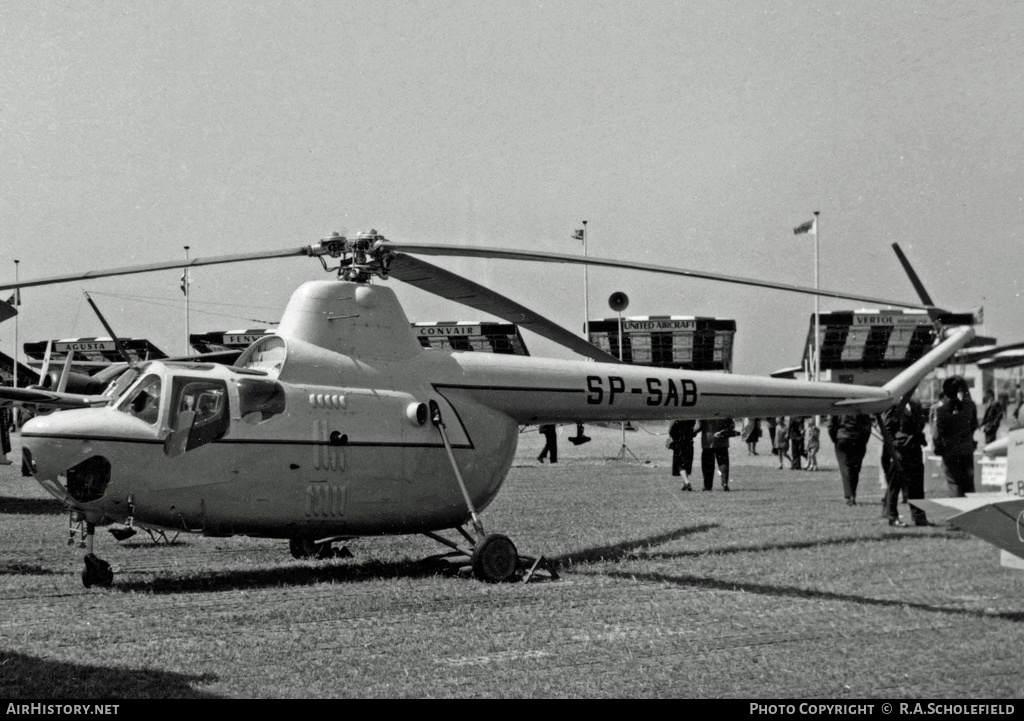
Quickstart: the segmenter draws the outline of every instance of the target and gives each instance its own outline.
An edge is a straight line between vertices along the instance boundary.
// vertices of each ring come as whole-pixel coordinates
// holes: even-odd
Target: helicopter
[[[515,456],[520,425],[745,416],[834,414],[883,411],[974,337],[971,327],[953,329],[928,353],[882,387],[831,384],[626,365],[547,318],[484,286],[415,257],[419,255],[461,256],[601,266],[663,273],[915,308],[919,305],[712,273],[608,259],[504,249],[393,243],[371,229],[350,238],[337,234],[300,248],[189,260],[195,266],[294,256],[316,257],[333,279],[306,281],[291,296],[276,331],[257,340],[231,365],[153,360],[128,368],[101,394],[73,394],[47,390],[2,389],[0,400],[60,404],[64,410],[27,421],[21,432],[24,461],[42,487],[65,504],[86,529],[84,586],[111,586],[114,572],[94,551],[95,526],[117,523],[218,536],[239,535],[286,539],[295,558],[328,555],[334,542],[364,536],[423,534],[469,559],[473,575],[487,583],[530,578],[544,557],[521,556],[509,536],[486,531],[480,514],[499,492]],[[382,282],[393,278],[514,322],[585,357],[571,360],[427,349],[420,345],[393,290]],[[20,288],[184,267],[181,261],[67,275],[18,283]],[[459,533],[465,543],[450,541],[441,531]]]

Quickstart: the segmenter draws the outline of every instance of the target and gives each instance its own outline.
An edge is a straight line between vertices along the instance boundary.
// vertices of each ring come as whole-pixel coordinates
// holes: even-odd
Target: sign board
[[[1015,496],[1024,497],[1024,427],[1014,429],[1009,432],[1007,461],[1005,482],[1002,491]]]
[[[733,343],[736,327],[735,321],[704,317],[676,316],[635,316],[622,318],[622,340],[620,344],[618,317],[588,321],[588,332],[591,343],[613,356],[622,358],[626,364],[694,370],[709,370],[732,371]]]
[[[529,354],[518,327],[514,323],[449,321],[451,322],[420,322],[412,324],[413,330],[422,347],[447,350],[484,352],[525,356]]]
[[[245,349],[254,342],[273,332],[271,329],[247,329],[215,331],[199,334],[190,334],[189,339],[190,345],[199,353],[211,353]]]
[[[849,370],[901,369],[907,367],[924,355],[933,345],[936,335],[935,327],[925,311],[903,310],[858,310],[820,314],[820,369],[834,371]],[[974,314],[945,313],[938,317],[940,325],[947,327],[973,324]],[[812,313],[803,358],[810,358],[814,343],[815,320]]]
[[[81,372],[94,372],[115,363],[123,362],[112,337],[83,337],[79,338],[56,339],[51,341],[50,368],[63,364],[69,352],[75,353],[71,369]],[[130,356],[137,362],[168,357],[162,351],[146,339],[121,338],[120,341]],[[30,365],[38,369],[43,366],[48,342],[44,341],[26,342],[22,347]]]

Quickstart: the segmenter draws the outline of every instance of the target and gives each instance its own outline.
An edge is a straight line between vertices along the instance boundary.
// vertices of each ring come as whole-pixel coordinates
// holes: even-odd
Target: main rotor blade
[[[619,363],[618,359],[593,345],[584,339],[510,299],[463,277],[403,253],[399,253],[393,259],[389,268],[390,276],[428,292],[504,319],[561,345],[583,356],[602,362]]]
[[[907,258],[897,243],[893,242],[892,247],[909,279],[919,297],[924,304],[930,306],[935,305],[929,294]]]
[[[87,292],[84,292],[84,296],[112,340],[118,353],[121,357],[131,368],[135,368],[135,363],[123,344],[96,305]],[[69,358],[74,354],[69,350]]]
[[[11,289],[66,283],[78,281],[175,269],[233,263],[257,260],[301,256],[308,256],[310,252],[308,246],[272,251],[260,251],[249,253],[174,261],[96,271],[91,271],[13,283],[0,284],[0,291]]]
[[[805,287],[769,281],[721,274],[710,272],[602,258],[506,249],[456,246],[440,244],[422,245],[402,243],[391,243],[387,246],[394,250],[419,255],[454,256],[587,265],[626,269],[711,280],[818,296],[850,300],[884,306],[893,306],[928,310],[926,305],[877,298],[850,293]]]

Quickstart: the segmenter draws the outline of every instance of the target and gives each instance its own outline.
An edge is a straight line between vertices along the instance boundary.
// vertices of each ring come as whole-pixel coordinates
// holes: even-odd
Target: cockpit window
[[[172,380],[172,415],[170,422],[172,429],[181,430],[179,420],[185,412],[193,413],[186,450],[203,445],[224,436],[229,428],[230,422],[226,384],[222,381],[178,376]]]
[[[286,355],[286,345],[282,338],[275,336],[269,336],[257,341],[244,352],[236,363],[243,368],[267,371],[275,374],[279,372],[283,366]]]
[[[120,410],[136,417],[150,424],[155,424],[159,418],[159,407],[162,384],[159,375],[148,375],[126,397],[119,406]]]
[[[259,423],[285,411],[285,390],[278,382],[256,378],[242,378],[237,381],[239,397],[239,413],[242,419],[248,423]]]

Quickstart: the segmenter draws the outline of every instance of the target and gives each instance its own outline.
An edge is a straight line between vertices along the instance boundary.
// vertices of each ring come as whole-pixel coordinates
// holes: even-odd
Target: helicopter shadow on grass
[[[0,563],[0,576],[10,575],[11,576],[30,576],[34,575],[39,576],[55,575],[58,573],[37,564],[12,563]]]
[[[952,608],[924,603],[892,599],[883,599],[853,594],[838,593],[798,587],[748,582],[685,574],[677,575],[658,573],[634,573],[618,571],[612,571],[606,574],[610,577],[709,590],[731,591],[785,598],[796,598],[844,602],[870,606],[912,609],[950,615],[998,619],[1015,622],[1024,622],[1024,612],[1000,612],[977,609]]]
[[[199,571],[192,575],[164,576],[142,579],[115,580],[113,591],[162,594],[218,592],[287,586],[304,586],[329,583],[353,583],[378,581],[388,579],[413,579],[455,574],[431,560],[427,559],[386,562],[373,560],[360,563],[342,562],[332,560],[303,562],[299,565],[249,570]]]
[[[80,704],[84,701],[153,698],[165,699],[173,698],[213,699],[219,696],[195,690],[194,685],[215,682],[218,678],[212,674],[189,675],[144,669],[115,668],[47,660],[23,654],[0,650],[0,697],[12,701],[22,699],[34,701],[68,699]]]
[[[550,562],[563,567],[583,564],[625,560],[640,557],[640,552],[656,546],[715,529],[720,524],[699,524],[638,539],[623,541],[618,543],[593,547],[549,558]],[[650,554],[644,553],[643,558],[650,558]]]
[[[115,580],[113,591],[165,594],[184,593],[201,593],[285,586],[301,586],[328,583],[357,583],[399,578],[409,580],[436,577],[468,576],[468,558],[456,556],[456,561],[446,562],[443,556],[432,556],[427,558],[390,561],[343,562],[335,560],[299,562],[291,565],[249,570],[199,571],[190,575],[164,576],[119,580]],[[634,556],[636,551],[716,528],[713,523],[668,532],[645,538],[613,545],[598,547],[546,559],[555,569],[564,566]],[[457,558],[463,558],[467,563],[458,563]],[[126,576],[138,575],[129,571]]]
[[[0,514],[21,515],[58,515],[66,513],[66,508],[61,502],[53,498],[23,498],[0,496]]]
[[[613,570],[599,573],[608,577],[714,590],[736,591],[772,596],[848,602],[872,606],[907,608],[945,614],[974,617],[994,618],[1015,622],[1024,622],[1024,612],[994,612],[985,610],[954,608],[922,603],[816,590],[807,588],[722,579],[696,575]],[[637,555],[636,550],[647,547],[652,538],[588,551],[568,557],[578,564],[627,560],[667,560],[693,558],[701,556],[795,550],[817,547],[833,547],[870,542],[890,542],[911,543],[918,540],[937,537],[962,538],[961,534],[954,532],[941,532],[922,537],[896,533],[880,536],[847,537],[713,549]],[[686,535],[675,532],[657,540],[661,543]]]

